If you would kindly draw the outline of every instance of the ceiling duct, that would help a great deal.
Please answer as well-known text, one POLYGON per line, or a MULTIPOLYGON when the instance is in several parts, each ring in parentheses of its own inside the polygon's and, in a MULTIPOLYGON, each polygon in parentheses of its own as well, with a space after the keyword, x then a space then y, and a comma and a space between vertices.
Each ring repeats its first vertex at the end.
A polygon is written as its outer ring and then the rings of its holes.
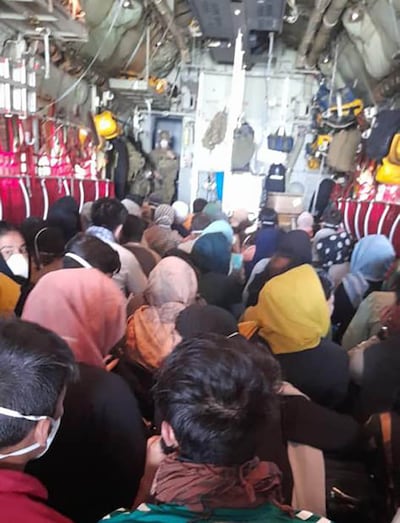
POLYGON ((244 0, 246 23, 248 31, 258 31, 275 32, 279 33, 282 31, 285 11, 286 0, 244 0))
POLYGON ((189 0, 189 4, 195 16, 199 23, 204 38, 220 40, 234 41, 236 37, 232 16, 230 0, 189 0))
POLYGON ((48 31, 56 40, 73 41, 87 41, 88 37, 88 32, 84 24, 76 20, 71 19, 70 15, 67 10, 56 2, 50 2, 47 0, 34 0, 24 1, 2 0, 0 3, 0 21, 13 30, 26 36, 33 37, 40 37, 44 31, 48 31))

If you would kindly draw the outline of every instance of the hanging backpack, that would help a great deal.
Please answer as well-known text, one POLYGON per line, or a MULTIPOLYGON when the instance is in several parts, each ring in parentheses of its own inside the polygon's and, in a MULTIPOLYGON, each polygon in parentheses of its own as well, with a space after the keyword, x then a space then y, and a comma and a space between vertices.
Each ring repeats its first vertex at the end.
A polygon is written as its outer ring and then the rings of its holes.
POLYGON ((271 192, 285 192, 285 187, 286 169, 283 164, 272 164, 266 177, 264 184, 264 192, 268 193, 271 192))
POLYGON ((245 122, 234 131, 234 136, 232 156, 232 171, 247 171, 250 169, 250 165, 249 165, 255 151, 254 134, 254 130, 249 124, 245 122))
POLYGON ((329 150, 327 158, 327 165, 337 172, 342 172, 344 173, 352 171, 355 167, 357 150, 361 142, 361 132, 357 129, 353 129, 349 130, 342 130, 335 134, 329 147, 329 150))

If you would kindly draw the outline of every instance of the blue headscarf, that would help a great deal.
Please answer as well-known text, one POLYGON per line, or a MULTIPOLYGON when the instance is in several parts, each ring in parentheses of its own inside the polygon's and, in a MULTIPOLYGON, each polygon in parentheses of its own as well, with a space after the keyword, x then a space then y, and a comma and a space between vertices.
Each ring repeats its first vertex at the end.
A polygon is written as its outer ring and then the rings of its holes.
POLYGON ((197 239, 193 247, 191 255, 193 262, 202 273, 215 273, 228 275, 230 269, 231 251, 231 245, 223 233, 218 232, 218 233, 207 234, 197 239))
POLYGON ((233 241, 234 236, 233 229, 227 221, 223 220, 218 220, 211 223, 207 228, 202 231, 201 237, 209 234, 222 233, 226 238, 231 246, 233 241))
POLYGON ((255 244, 256 248, 255 255, 253 261, 254 265, 263 259, 271 258, 277 250, 278 244, 280 239, 283 234, 281 230, 277 228, 264 228, 257 232, 255 244))
POLYGON ((361 273, 368 282, 378 282, 383 281, 388 270, 395 259, 396 255, 392 244, 386 236, 379 234, 365 236, 355 246, 351 259, 350 269, 351 273, 361 273))

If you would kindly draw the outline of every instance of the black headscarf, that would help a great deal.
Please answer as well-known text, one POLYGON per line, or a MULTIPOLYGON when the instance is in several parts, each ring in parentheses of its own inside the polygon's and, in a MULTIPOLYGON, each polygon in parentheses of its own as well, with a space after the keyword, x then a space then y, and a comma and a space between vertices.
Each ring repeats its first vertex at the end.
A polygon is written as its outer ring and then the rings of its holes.
POLYGON ((176 328, 183 339, 187 339, 198 336, 203 333, 209 333, 220 334, 225 336, 229 336, 237 331, 237 323, 233 316, 227 311, 219 307, 211 305, 203 305, 195 304, 188 307, 180 313, 176 321, 176 328))
POLYGON ((65 243, 74 237, 77 233, 81 231, 81 224, 78 204, 74 198, 70 196, 66 196, 59 199, 50 207, 47 221, 49 226, 56 227, 60 229, 63 232, 65 243))
MULTIPOLYGON (((310 239, 307 233, 301 230, 294 230, 282 236, 276 253, 274 257, 288 258, 289 262, 280 272, 284 272, 304 264, 312 264, 312 247, 310 239)), ((263 272, 256 275, 248 290, 249 295, 246 306, 253 306, 257 304, 259 294, 262 289, 269 279, 275 275, 272 275, 268 264, 263 272)))

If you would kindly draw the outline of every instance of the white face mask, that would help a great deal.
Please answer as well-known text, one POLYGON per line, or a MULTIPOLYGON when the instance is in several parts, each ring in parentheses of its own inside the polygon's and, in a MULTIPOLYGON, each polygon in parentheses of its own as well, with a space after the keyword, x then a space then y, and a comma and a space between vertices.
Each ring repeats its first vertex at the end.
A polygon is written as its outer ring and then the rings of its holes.
POLYGON ((27 258, 23 254, 17 253, 19 254, 14 254, 7 260, 7 264, 12 273, 16 276, 19 276, 27 279, 29 276, 29 264, 27 258))
POLYGON ((79 264, 84 268, 93 268, 91 264, 90 264, 80 256, 73 253, 67 252, 64 256, 71 259, 75 261, 79 264))
POLYGON ((160 147, 164 149, 167 149, 169 147, 169 143, 168 140, 164 139, 163 138, 160 142, 160 147))
MULTIPOLYGON (((57 433, 60 426, 61 421, 61 417, 56 420, 48 416, 37 416, 23 415, 16 411, 6 408, 0 407, 0 414, 10 417, 32 421, 40 421, 45 419, 49 419, 51 423, 51 429, 49 434, 47 438, 45 447, 41 453, 37 455, 34 459, 37 459, 41 457, 47 452, 51 445, 57 433)), ((7 454, 0 454, 0 460, 6 459, 12 457, 24 455, 29 453, 41 447, 40 443, 34 443, 34 444, 7 454)))

